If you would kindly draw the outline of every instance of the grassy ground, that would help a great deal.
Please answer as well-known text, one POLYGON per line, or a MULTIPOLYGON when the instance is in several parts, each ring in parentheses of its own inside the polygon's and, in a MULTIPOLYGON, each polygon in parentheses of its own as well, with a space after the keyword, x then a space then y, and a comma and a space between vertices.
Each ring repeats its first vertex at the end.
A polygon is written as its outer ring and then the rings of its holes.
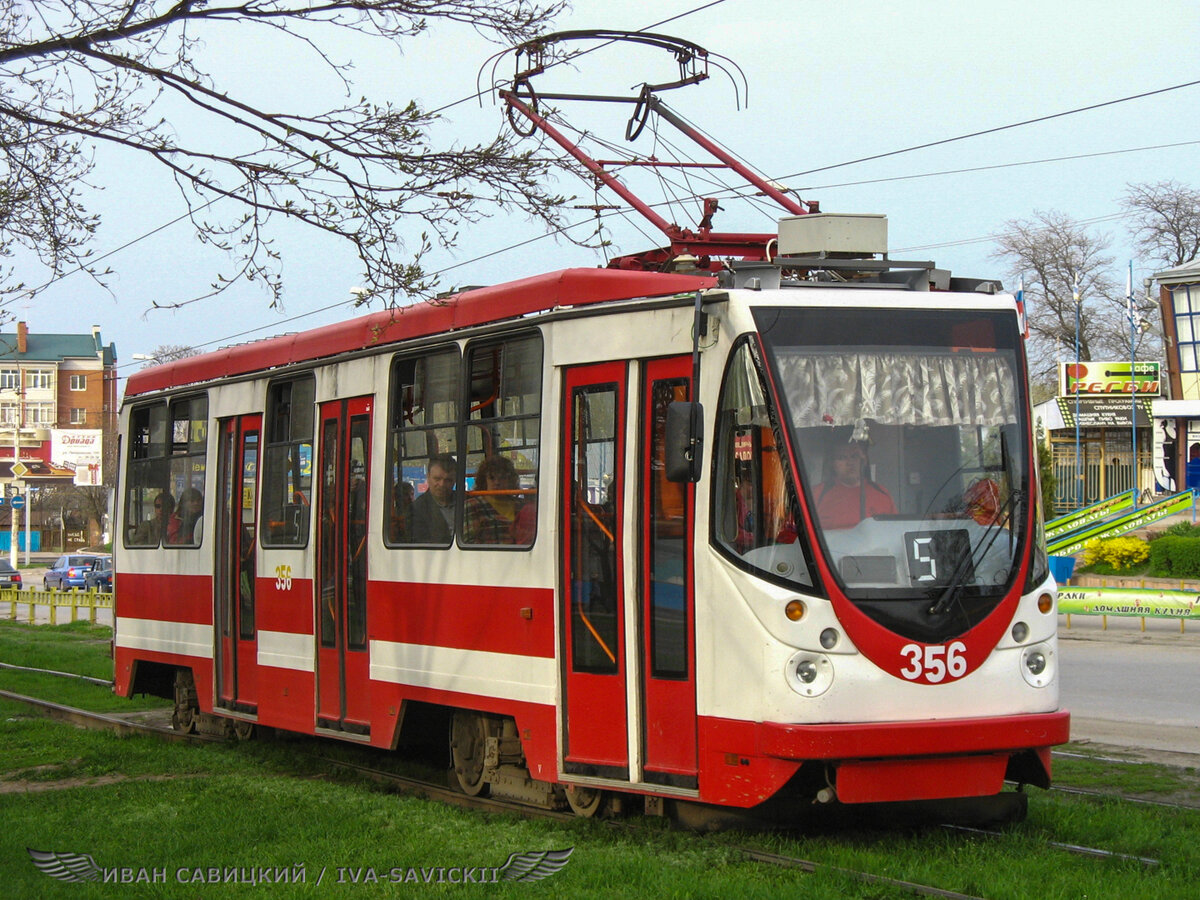
MULTIPOLYGON (((739 849, 743 845, 991 898, 1193 897, 1200 858, 1200 812, 1167 810, 1033 791, 1028 821, 996 839, 931 828, 861 828, 754 835, 731 833, 697 835, 670 829, 663 821, 635 818, 622 828, 581 820, 566 823, 483 814, 389 793, 350 778, 339 779, 301 753, 310 741, 253 741, 243 744, 178 745, 87 731, 31 716, 15 704, 0 701, 0 876, 6 897, 374 897, 463 895, 497 897, 763 897, 882 898, 910 896, 899 888, 861 883, 832 869, 812 874, 749 862, 739 849), (563 871, 535 883, 450 884, 469 869, 476 878, 488 877, 514 853, 574 849, 563 871), (125 872, 130 884, 66 884, 36 870, 25 848, 89 854, 102 869, 125 872), (1045 846, 1048 839, 1163 860, 1155 869, 1131 861, 1082 859, 1045 846), (264 871, 291 871, 304 867, 304 884, 213 883, 264 871)), ((18 626, 16 632, 0 628, 0 661, 67 670, 75 663, 102 678, 103 662, 94 653, 108 641, 104 629, 18 626)), ((1087 786, 1175 794, 1195 789, 1197 772, 1090 760, 1056 762, 1059 778, 1087 786)), ((25 686, 24 690, 61 701, 67 684, 58 679, 25 686)), ((0 670, 0 688, 12 690, 17 673, 0 670)), ((325 744, 343 753, 355 748, 325 744)))

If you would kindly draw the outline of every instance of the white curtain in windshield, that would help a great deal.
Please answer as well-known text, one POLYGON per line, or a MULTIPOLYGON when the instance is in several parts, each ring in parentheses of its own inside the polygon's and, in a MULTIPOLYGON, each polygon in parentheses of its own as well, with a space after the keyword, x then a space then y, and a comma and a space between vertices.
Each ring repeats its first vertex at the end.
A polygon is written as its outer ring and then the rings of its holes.
POLYGON ((975 353, 922 355, 875 352, 842 355, 824 354, 797 354, 781 348, 779 366, 783 393, 788 397, 793 426, 848 425, 867 418, 881 424, 949 426, 1014 424, 1016 420, 1016 381, 1010 358, 998 353, 981 354, 975 353))

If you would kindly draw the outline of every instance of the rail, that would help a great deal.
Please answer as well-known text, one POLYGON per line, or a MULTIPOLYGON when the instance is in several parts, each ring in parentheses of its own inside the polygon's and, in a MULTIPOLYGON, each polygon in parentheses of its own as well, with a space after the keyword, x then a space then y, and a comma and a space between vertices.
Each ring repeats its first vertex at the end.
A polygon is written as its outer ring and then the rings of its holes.
POLYGON ((88 621, 92 624, 96 624, 98 609, 113 609, 113 597, 112 593, 100 593, 94 590, 86 591, 75 589, 66 590, 25 588, 0 588, 0 617, 16 621, 23 619, 30 624, 37 624, 38 607, 48 609, 48 624, 58 625, 58 610, 70 609, 70 622, 79 619, 79 609, 86 609, 88 621), (19 607, 25 607, 23 617, 19 612, 19 607))

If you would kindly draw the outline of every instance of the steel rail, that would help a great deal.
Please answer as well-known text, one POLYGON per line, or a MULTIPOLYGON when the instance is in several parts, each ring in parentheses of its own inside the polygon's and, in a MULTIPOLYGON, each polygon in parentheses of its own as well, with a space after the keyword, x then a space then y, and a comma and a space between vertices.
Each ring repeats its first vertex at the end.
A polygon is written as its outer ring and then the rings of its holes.
MULTIPOLYGON (((573 813, 539 808, 515 802, 484 797, 473 797, 443 785, 345 760, 339 760, 316 754, 304 754, 329 766, 346 770, 409 795, 420 796, 461 808, 492 812, 513 813, 528 818, 544 818, 562 822, 578 820, 573 813)), ((146 735, 173 742, 227 741, 232 738, 200 733, 182 733, 170 728, 117 716, 83 710, 0 689, 0 698, 25 704, 49 718, 92 730, 105 730, 121 735, 146 735)), ((976 896, 887 876, 736 845, 734 850, 754 861, 803 871, 812 874, 837 874, 865 883, 890 886, 922 896, 962 900, 983 900, 976 896)), ((1047 840, 1049 846, 1090 858, 1134 861, 1148 868, 1160 866, 1160 860, 1047 840)), ((947 830, 1003 838, 1005 833, 963 826, 943 825, 947 830)), ((1137 799, 1066 788, 1067 792, 1137 802, 1137 799)), ((637 827, 622 819, 598 820, 610 827, 637 827)), ((1190 809, 1194 808, 1157 802, 1156 805, 1190 809)))

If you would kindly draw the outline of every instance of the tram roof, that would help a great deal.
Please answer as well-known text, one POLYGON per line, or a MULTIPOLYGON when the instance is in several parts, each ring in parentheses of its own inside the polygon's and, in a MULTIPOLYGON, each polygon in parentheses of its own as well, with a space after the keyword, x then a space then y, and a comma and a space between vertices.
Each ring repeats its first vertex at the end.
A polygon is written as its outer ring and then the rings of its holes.
POLYGON ((498 285, 467 290, 439 301, 377 312, 315 329, 242 344, 140 370, 127 379, 126 397, 231 376, 250 373, 406 340, 438 334, 558 308, 645 297, 661 297, 716 286, 716 277, 651 272, 577 268, 557 271, 498 285))

